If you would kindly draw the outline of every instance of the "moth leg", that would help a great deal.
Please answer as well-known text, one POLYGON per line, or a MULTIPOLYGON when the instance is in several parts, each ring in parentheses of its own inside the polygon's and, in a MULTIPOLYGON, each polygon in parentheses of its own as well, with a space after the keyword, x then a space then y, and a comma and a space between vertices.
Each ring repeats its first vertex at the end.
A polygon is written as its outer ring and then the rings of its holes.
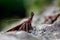
POLYGON ((28 27, 29 23, 26 23, 26 27, 25 25, 26 29, 26 31, 29 32, 29 28, 28 30, 29 26, 28 27))

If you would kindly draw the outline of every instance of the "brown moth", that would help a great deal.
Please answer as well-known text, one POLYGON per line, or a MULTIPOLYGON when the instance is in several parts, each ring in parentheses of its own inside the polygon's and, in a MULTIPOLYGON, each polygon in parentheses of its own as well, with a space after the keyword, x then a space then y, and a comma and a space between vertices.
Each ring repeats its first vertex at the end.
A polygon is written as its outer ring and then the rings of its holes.
POLYGON ((52 25, 60 16, 60 14, 56 15, 56 16, 54 20, 52 20, 52 25))
POLYGON ((47 16, 46 20, 43 22, 46 23, 50 18, 51 20, 51 24, 53 24, 60 16, 60 14, 56 14, 58 15, 51 16, 47 16), (51 18, 56 17, 53 19, 51 18), (47 18, 48 18, 48 19, 47 20, 47 18))
POLYGON ((16 31, 22 31, 20 30, 28 32, 30 32, 28 31, 33 29, 31 24, 32 22, 32 18, 33 20, 34 13, 32 11, 30 18, 29 16, 28 20, 24 21, 22 24, 18 25, 17 26, 10 29, 5 32, 16 31))

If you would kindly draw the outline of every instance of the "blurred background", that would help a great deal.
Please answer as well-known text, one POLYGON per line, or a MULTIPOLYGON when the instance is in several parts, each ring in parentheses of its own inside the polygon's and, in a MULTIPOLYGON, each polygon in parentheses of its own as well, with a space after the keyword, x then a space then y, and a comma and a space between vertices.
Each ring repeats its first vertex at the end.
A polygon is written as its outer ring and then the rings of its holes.
MULTIPOLYGON (((8 25, 12 24, 14 22, 18 21, 18 20, 29 16, 31 12, 34 12, 36 14, 40 14, 40 13, 43 9, 44 7, 52 4, 54 0, 0 0, 0 31, 8 25)), ((56 0, 56 1, 58 4, 59 7, 60 5, 60 0, 56 0)))

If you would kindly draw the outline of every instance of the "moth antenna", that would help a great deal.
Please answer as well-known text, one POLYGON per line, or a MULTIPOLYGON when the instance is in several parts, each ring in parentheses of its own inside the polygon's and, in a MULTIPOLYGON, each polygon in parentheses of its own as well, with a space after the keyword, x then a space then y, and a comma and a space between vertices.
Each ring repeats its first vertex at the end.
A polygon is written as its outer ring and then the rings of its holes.
POLYGON ((31 12, 31 16, 29 18, 28 22, 31 23, 33 18, 34 14, 35 13, 31 12))

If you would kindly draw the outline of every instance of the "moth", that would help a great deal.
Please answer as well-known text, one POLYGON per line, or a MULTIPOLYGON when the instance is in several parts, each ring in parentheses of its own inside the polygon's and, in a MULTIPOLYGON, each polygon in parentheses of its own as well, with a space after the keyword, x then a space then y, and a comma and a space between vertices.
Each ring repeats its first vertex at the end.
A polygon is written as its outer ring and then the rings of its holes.
POLYGON ((53 24, 60 16, 60 12, 59 14, 52 16, 47 16, 44 23, 46 23, 50 18, 51 20, 51 24, 53 24), (53 18, 54 18, 54 19, 53 20, 53 18))
POLYGON ((24 21, 22 24, 18 25, 17 26, 10 29, 5 32, 17 31, 22 31, 20 30, 28 32, 31 30, 33 30, 33 29, 32 25, 31 25, 34 14, 35 13, 31 12, 31 16, 27 19, 29 20, 24 21))

